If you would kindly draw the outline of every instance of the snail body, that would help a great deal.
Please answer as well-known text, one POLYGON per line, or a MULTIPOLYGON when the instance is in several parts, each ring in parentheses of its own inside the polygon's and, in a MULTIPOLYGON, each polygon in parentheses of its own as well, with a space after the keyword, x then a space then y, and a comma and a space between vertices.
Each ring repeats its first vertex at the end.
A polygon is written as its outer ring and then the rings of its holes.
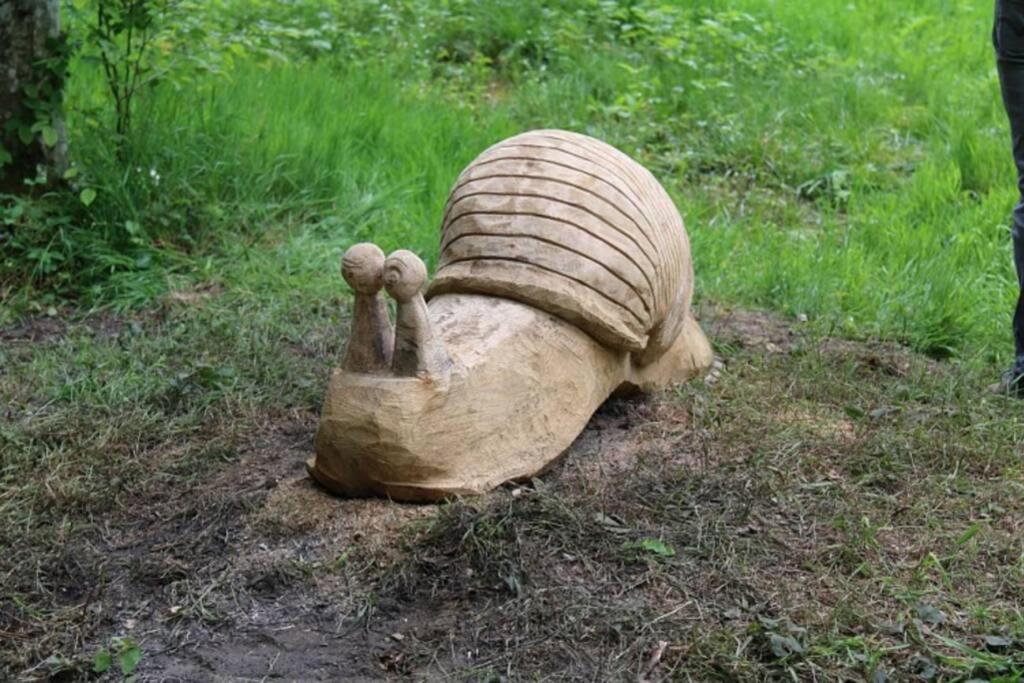
POLYGON ((506 481, 530 478, 548 467, 575 439, 598 406, 618 389, 646 390, 692 379, 711 366, 711 348, 690 311, 693 277, 688 240, 679 213, 657 180, 643 167, 606 143, 573 132, 541 130, 517 135, 486 150, 462 172, 449 197, 442 221, 439 267, 424 297, 425 267, 415 254, 399 250, 387 258, 373 244, 354 245, 343 258, 343 274, 355 293, 353 330, 343 363, 332 375, 308 471, 327 489, 346 495, 384 495, 395 499, 426 501, 456 495, 482 493, 506 481), (396 324, 392 330, 380 291, 383 287, 396 301, 396 324))

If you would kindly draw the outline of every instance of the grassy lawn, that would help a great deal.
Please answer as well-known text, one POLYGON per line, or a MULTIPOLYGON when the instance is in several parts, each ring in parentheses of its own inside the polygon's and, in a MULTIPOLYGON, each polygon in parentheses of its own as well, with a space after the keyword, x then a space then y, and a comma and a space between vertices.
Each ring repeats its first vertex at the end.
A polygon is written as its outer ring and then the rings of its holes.
POLYGON ((658 4, 575 0, 553 10, 538 2, 360 2, 331 5, 325 19, 314 5, 235 0, 206 8, 210 36, 189 48, 200 53, 237 46, 199 71, 142 93, 126 165, 102 130, 104 85, 94 64, 74 61, 68 107, 81 187, 96 189, 95 201, 50 216, 37 206, 17 208, 15 242, 0 272, 14 315, 61 292, 73 294, 79 306, 137 307, 173 290, 213 281, 233 288, 284 284, 268 247, 302 255, 287 267, 289 290, 326 286, 340 246, 371 237, 387 249, 405 247, 433 260, 440 211, 454 176, 480 151, 504 137, 531 127, 563 127, 603 137, 649 166, 674 196, 690 227, 703 295, 809 316, 817 327, 852 337, 889 337, 931 354, 1006 363, 1009 353, 1007 325, 1014 292, 1007 225, 1016 190, 989 36, 991 7, 937 0, 876 4, 830 1, 782 4, 758 0, 658 4))
POLYGON ((233 0, 197 5, 206 33, 189 48, 209 63, 145 91, 122 155, 105 129, 103 83, 95 65, 74 61, 67 104, 78 188, 97 192, 88 207, 75 195, 1 201, 0 297, 0 679, 89 679, 97 652, 139 661, 142 676, 337 679, 345 676, 531 680, 543 678, 717 680, 1020 680, 1024 671, 1023 423, 1017 403, 982 392, 1010 359, 1009 319, 1016 294, 1007 225, 1016 190, 989 36, 991 6, 957 2, 656 2, 541 1, 288 3, 233 0), (437 507, 333 499, 310 485, 304 473, 329 368, 345 348, 349 297, 336 270, 341 251, 356 240, 412 249, 432 263, 441 208, 458 171, 489 144, 531 127, 564 127, 604 138, 650 167, 677 201, 692 239, 701 314, 723 363, 712 378, 657 397, 608 403, 555 469, 529 485, 437 507))

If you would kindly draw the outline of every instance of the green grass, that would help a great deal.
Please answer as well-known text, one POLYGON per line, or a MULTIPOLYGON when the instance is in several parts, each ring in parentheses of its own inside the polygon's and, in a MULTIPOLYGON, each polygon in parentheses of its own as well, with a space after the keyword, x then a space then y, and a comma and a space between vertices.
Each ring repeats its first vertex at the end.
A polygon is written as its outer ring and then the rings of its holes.
MULTIPOLYGON (((69 97, 71 133, 83 183, 97 187, 99 199, 87 210, 79 206, 54 236, 53 224, 20 226, 21 240, 37 249, 28 257, 13 251, 6 260, 6 288, 16 302, 51 301, 48 289, 84 296, 83 304, 132 308, 146 305, 176 284, 227 278, 241 266, 247 286, 296 271, 253 252, 294 241, 311 254, 298 265, 313 297, 344 245, 367 238, 434 258, 438 217, 448 188, 460 169, 487 145, 527 127, 566 127, 606 138, 652 168, 676 199, 691 232, 701 295, 808 315, 824 329, 896 339, 938 356, 958 354, 990 363, 1008 360, 1008 320, 1015 293, 1006 220, 1016 191, 989 40, 990 7, 948 2, 854 4, 833 0, 818 3, 706 2, 671 5, 576 2, 554 10, 533 2, 454 3, 442 6, 408 0, 385 8, 371 1, 331 7, 333 21, 325 23, 304 3, 287 10, 249 2, 228 3, 237 11, 276 16, 264 33, 283 26, 313 27, 332 49, 315 51, 299 39, 277 45, 288 60, 266 58, 258 29, 247 28, 248 49, 219 75, 203 75, 142 94, 127 168, 102 133, 102 83, 92 65, 76 63, 69 97)), ((226 36, 236 21, 211 6, 209 22, 222 22, 226 36)))

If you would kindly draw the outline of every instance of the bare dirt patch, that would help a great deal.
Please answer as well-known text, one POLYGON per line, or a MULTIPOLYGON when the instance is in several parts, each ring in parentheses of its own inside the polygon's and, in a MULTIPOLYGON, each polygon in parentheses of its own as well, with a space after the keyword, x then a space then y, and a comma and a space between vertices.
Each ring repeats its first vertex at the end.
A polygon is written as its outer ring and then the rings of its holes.
POLYGON ((111 315, 96 315, 88 317, 77 323, 70 322, 65 318, 56 314, 52 316, 38 316, 26 319, 16 324, 0 328, 0 341, 7 343, 41 343, 59 339, 67 335, 69 330, 76 325, 86 328, 93 333, 108 336, 115 336, 122 328, 125 322, 122 318, 111 315))

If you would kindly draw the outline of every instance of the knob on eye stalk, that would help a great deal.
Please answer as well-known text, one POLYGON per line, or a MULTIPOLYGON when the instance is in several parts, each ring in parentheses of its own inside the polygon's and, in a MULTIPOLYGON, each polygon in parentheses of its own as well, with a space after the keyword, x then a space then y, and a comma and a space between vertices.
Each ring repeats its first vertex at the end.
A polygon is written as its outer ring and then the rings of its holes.
POLYGON ((407 302, 420 293, 427 279, 427 270, 423 261, 413 252, 406 250, 399 250, 392 253, 383 264, 383 284, 389 294, 399 303, 407 302))
POLYGON ((394 350, 392 356, 392 372, 397 376, 423 376, 441 378, 450 364, 450 359, 441 342, 435 337, 422 291, 427 279, 427 269, 422 260, 413 252, 406 250, 399 250, 392 253, 386 260, 383 267, 383 284, 388 293, 397 303, 394 350))
POLYGON ((361 243, 353 246, 346 251, 342 258, 341 265, 341 273, 347 284, 358 294, 376 294, 383 286, 383 269, 385 261, 385 254, 379 247, 371 243, 361 243))

